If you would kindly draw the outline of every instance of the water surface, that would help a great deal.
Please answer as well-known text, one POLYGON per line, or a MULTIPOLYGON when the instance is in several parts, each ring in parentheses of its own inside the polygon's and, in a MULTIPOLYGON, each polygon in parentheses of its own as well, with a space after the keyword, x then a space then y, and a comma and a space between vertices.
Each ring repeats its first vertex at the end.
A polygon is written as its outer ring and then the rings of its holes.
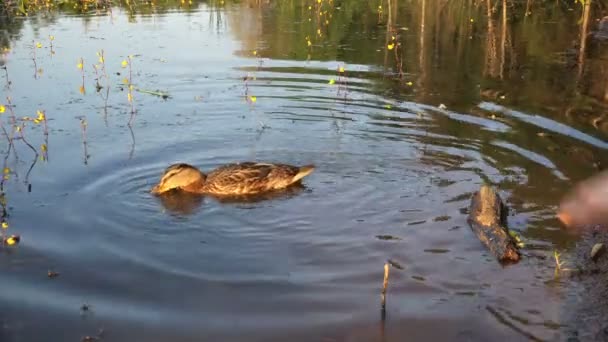
MULTIPOLYGON (((50 133, 46 142, 42 125, 26 121, 25 138, 42 155, 42 144, 48 145, 48 158, 41 160, 20 140, 15 140, 17 158, 4 138, 2 145, 10 171, 4 185, 10 234, 21 234, 21 244, 0 249, 0 337, 2 341, 74 340, 103 331, 103 339, 117 341, 283 340, 288 338, 311 341, 432 339, 477 340, 562 339, 576 329, 567 322, 569 282, 554 278, 553 250, 567 253, 577 240, 564 232, 553 215, 559 198, 573 183, 601 169, 606 162, 604 111, 600 56, 589 55, 579 71, 576 54, 581 7, 534 4, 527 17, 524 3, 509 8, 507 25, 503 25, 500 4, 488 21, 486 4, 432 2, 375 4, 362 1, 322 2, 201 2, 89 10, 61 8, 2 21, 6 49, 2 61, 11 84, 4 77, 1 98, 11 97, 16 117, 36 117, 36 110, 45 110, 50 133), (227 162, 254 160, 316 165, 316 171, 304 180, 304 188, 261 201, 229 203, 194 196, 154 197, 148 193, 167 165, 184 161, 208 170, 227 162), (496 185, 510 208, 509 225, 525 239, 524 258, 517 266, 501 267, 475 238, 465 222, 470 195, 486 182, 496 185), (380 297, 384 264, 388 258, 405 267, 391 270, 386 320, 381 320, 380 297), (111 91, 105 104, 105 78, 100 78, 101 91, 97 93, 95 70, 102 49, 111 91), (130 72, 120 64, 132 54, 133 103, 136 114, 132 117, 124 79, 130 72), (84 60, 84 92, 81 72, 76 66, 84 60), (168 99, 148 91, 169 93, 168 99), (49 280, 49 269, 60 273, 49 280)), ((4 127, 12 129, 9 111, 1 117, 4 127)))

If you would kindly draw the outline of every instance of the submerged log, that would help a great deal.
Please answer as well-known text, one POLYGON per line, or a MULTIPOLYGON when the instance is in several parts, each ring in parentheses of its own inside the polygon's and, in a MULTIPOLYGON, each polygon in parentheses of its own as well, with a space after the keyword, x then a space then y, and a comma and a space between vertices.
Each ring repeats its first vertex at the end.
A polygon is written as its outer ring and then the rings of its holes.
POLYGON ((478 238, 491 252, 500 262, 517 262, 521 258, 515 242, 508 233, 508 229, 504 223, 506 214, 502 201, 492 187, 484 185, 472 196, 469 214, 467 221, 478 238))

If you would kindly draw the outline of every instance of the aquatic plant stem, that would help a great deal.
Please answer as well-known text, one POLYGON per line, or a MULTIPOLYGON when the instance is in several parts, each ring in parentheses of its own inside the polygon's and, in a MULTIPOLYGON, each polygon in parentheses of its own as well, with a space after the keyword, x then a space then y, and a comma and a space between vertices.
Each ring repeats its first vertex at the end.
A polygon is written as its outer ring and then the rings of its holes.
POLYGON ((32 41, 32 58, 34 66, 34 78, 37 79, 37 75, 38 71, 36 57, 36 45, 35 41, 32 41))
POLYGON ((6 89, 10 89, 10 85, 12 84, 12 80, 11 82, 9 78, 8 69, 6 65, 4 66, 2 66, 2 68, 5 72, 6 84, 6 89))
POLYGON ((83 144, 83 151, 84 155, 83 157, 83 161, 85 165, 88 165, 88 157, 87 138, 86 134, 87 124, 86 119, 82 118, 80 119, 81 131, 81 132, 83 144))

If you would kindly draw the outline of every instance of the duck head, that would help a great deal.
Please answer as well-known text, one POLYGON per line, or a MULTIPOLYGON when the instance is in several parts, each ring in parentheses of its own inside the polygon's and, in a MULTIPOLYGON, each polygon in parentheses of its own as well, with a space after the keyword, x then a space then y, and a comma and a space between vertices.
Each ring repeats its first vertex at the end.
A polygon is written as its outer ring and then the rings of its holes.
POLYGON ((151 189, 151 193, 156 194, 161 194, 174 189, 178 189, 190 192, 198 192, 204 185, 206 177, 203 173, 193 166, 186 164, 174 164, 167 168, 164 172, 159 183, 151 189))

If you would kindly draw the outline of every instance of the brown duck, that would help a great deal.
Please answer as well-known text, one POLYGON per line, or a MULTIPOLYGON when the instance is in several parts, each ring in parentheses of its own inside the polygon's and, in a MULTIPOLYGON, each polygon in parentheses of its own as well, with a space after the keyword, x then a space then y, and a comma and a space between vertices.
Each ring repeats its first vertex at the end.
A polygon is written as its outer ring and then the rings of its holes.
POLYGON ((180 163, 169 166, 164 172, 159 183, 150 190, 154 194, 161 194, 170 190, 175 189, 193 193, 219 195, 243 195, 258 194, 269 191, 283 189, 297 183, 303 178, 314 171, 314 166, 310 165, 299 167, 283 164, 247 162, 224 165, 212 171, 206 175, 195 167, 188 164, 180 163))

